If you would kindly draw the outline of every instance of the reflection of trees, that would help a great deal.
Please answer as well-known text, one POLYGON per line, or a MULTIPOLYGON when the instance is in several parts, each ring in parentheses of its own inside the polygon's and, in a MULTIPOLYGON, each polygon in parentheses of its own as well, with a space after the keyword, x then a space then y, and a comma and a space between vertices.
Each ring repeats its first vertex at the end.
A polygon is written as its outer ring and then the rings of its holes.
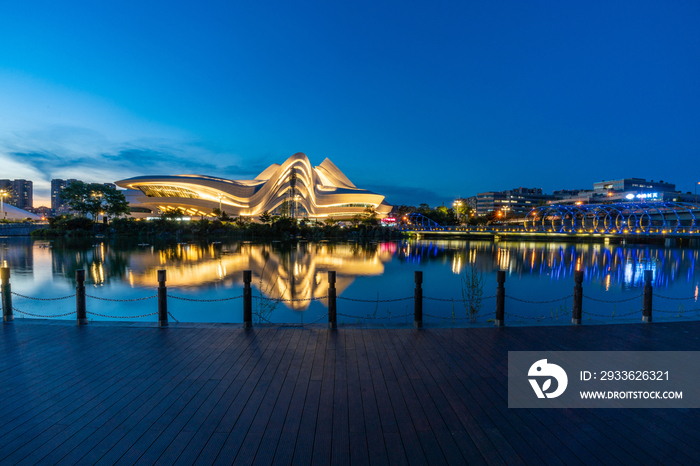
POLYGON ((76 269, 86 269, 86 282, 95 285, 103 285, 114 279, 122 280, 126 275, 129 255, 129 251, 120 251, 108 242, 95 240, 79 241, 75 240, 67 241, 55 240, 52 245, 52 273, 63 276, 74 282, 76 269))

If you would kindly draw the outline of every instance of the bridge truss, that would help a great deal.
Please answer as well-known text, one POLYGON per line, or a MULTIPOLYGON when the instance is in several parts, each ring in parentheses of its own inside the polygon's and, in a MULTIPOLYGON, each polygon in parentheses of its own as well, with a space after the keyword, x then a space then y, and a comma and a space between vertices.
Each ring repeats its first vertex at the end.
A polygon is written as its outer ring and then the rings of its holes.
POLYGON ((654 234, 675 233, 695 233, 700 227, 700 205, 691 203, 671 202, 648 202, 646 203, 624 203, 593 205, 554 205, 538 207, 532 210, 525 218, 524 227, 526 231, 540 232, 617 234, 638 233, 654 234))
POLYGON ((415 212, 405 216, 400 220, 399 225, 403 230, 428 231, 444 231, 445 229, 435 221, 419 213, 415 212))

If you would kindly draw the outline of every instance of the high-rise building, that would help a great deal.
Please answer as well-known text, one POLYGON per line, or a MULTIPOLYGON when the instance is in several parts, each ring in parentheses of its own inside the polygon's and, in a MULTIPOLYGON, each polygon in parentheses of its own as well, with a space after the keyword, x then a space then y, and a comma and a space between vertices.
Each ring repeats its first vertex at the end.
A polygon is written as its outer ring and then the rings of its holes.
POLYGON ((62 191, 73 182, 77 181, 79 180, 71 179, 66 180, 62 179, 51 179, 51 208, 55 214, 56 213, 67 210, 65 202, 61 196, 62 191))
POLYGON ((0 189, 8 193, 8 195, 4 198, 4 202, 15 207, 25 210, 33 208, 33 182, 28 180, 20 179, 12 180, 4 179, 0 181, 0 189))

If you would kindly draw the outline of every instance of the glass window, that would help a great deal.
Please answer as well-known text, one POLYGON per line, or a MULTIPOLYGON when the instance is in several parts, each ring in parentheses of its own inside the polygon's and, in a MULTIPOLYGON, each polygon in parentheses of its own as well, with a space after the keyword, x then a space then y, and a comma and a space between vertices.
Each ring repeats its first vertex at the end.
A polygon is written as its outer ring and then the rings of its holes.
POLYGON ((191 198, 200 198, 199 194, 186 188, 171 186, 147 185, 139 185, 138 187, 147 197, 168 197, 191 198))

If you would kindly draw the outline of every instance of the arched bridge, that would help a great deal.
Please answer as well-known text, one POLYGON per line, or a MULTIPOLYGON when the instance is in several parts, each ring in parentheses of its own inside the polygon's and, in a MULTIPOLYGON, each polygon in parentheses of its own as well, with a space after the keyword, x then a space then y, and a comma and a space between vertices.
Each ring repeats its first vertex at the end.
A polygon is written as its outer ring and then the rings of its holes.
POLYGON ((523 227, 527 231, 566 233, 631 234, 637 233, 654 234, 696 233, 700 226, 700 205, 689 203, 667 202, 650 202, 648 203, 626 203, 595 205, 554 205, 535 208, 526 216, 523 227))
POLYGON ((413 213, 402 218, 398 225, 403 231, 423 233, 462 234, 467 233, 493 235, 497 234, 556 235, 584 235, 625 236, 636 235, 655 236, 700 237, 700 204, 675 202, 649 202, 643 203, 592 204, 586 205, 553 205, 536 207, 522 219, 513 219, 502 223, 478 226, 443 226, 419 213, 413 213))

